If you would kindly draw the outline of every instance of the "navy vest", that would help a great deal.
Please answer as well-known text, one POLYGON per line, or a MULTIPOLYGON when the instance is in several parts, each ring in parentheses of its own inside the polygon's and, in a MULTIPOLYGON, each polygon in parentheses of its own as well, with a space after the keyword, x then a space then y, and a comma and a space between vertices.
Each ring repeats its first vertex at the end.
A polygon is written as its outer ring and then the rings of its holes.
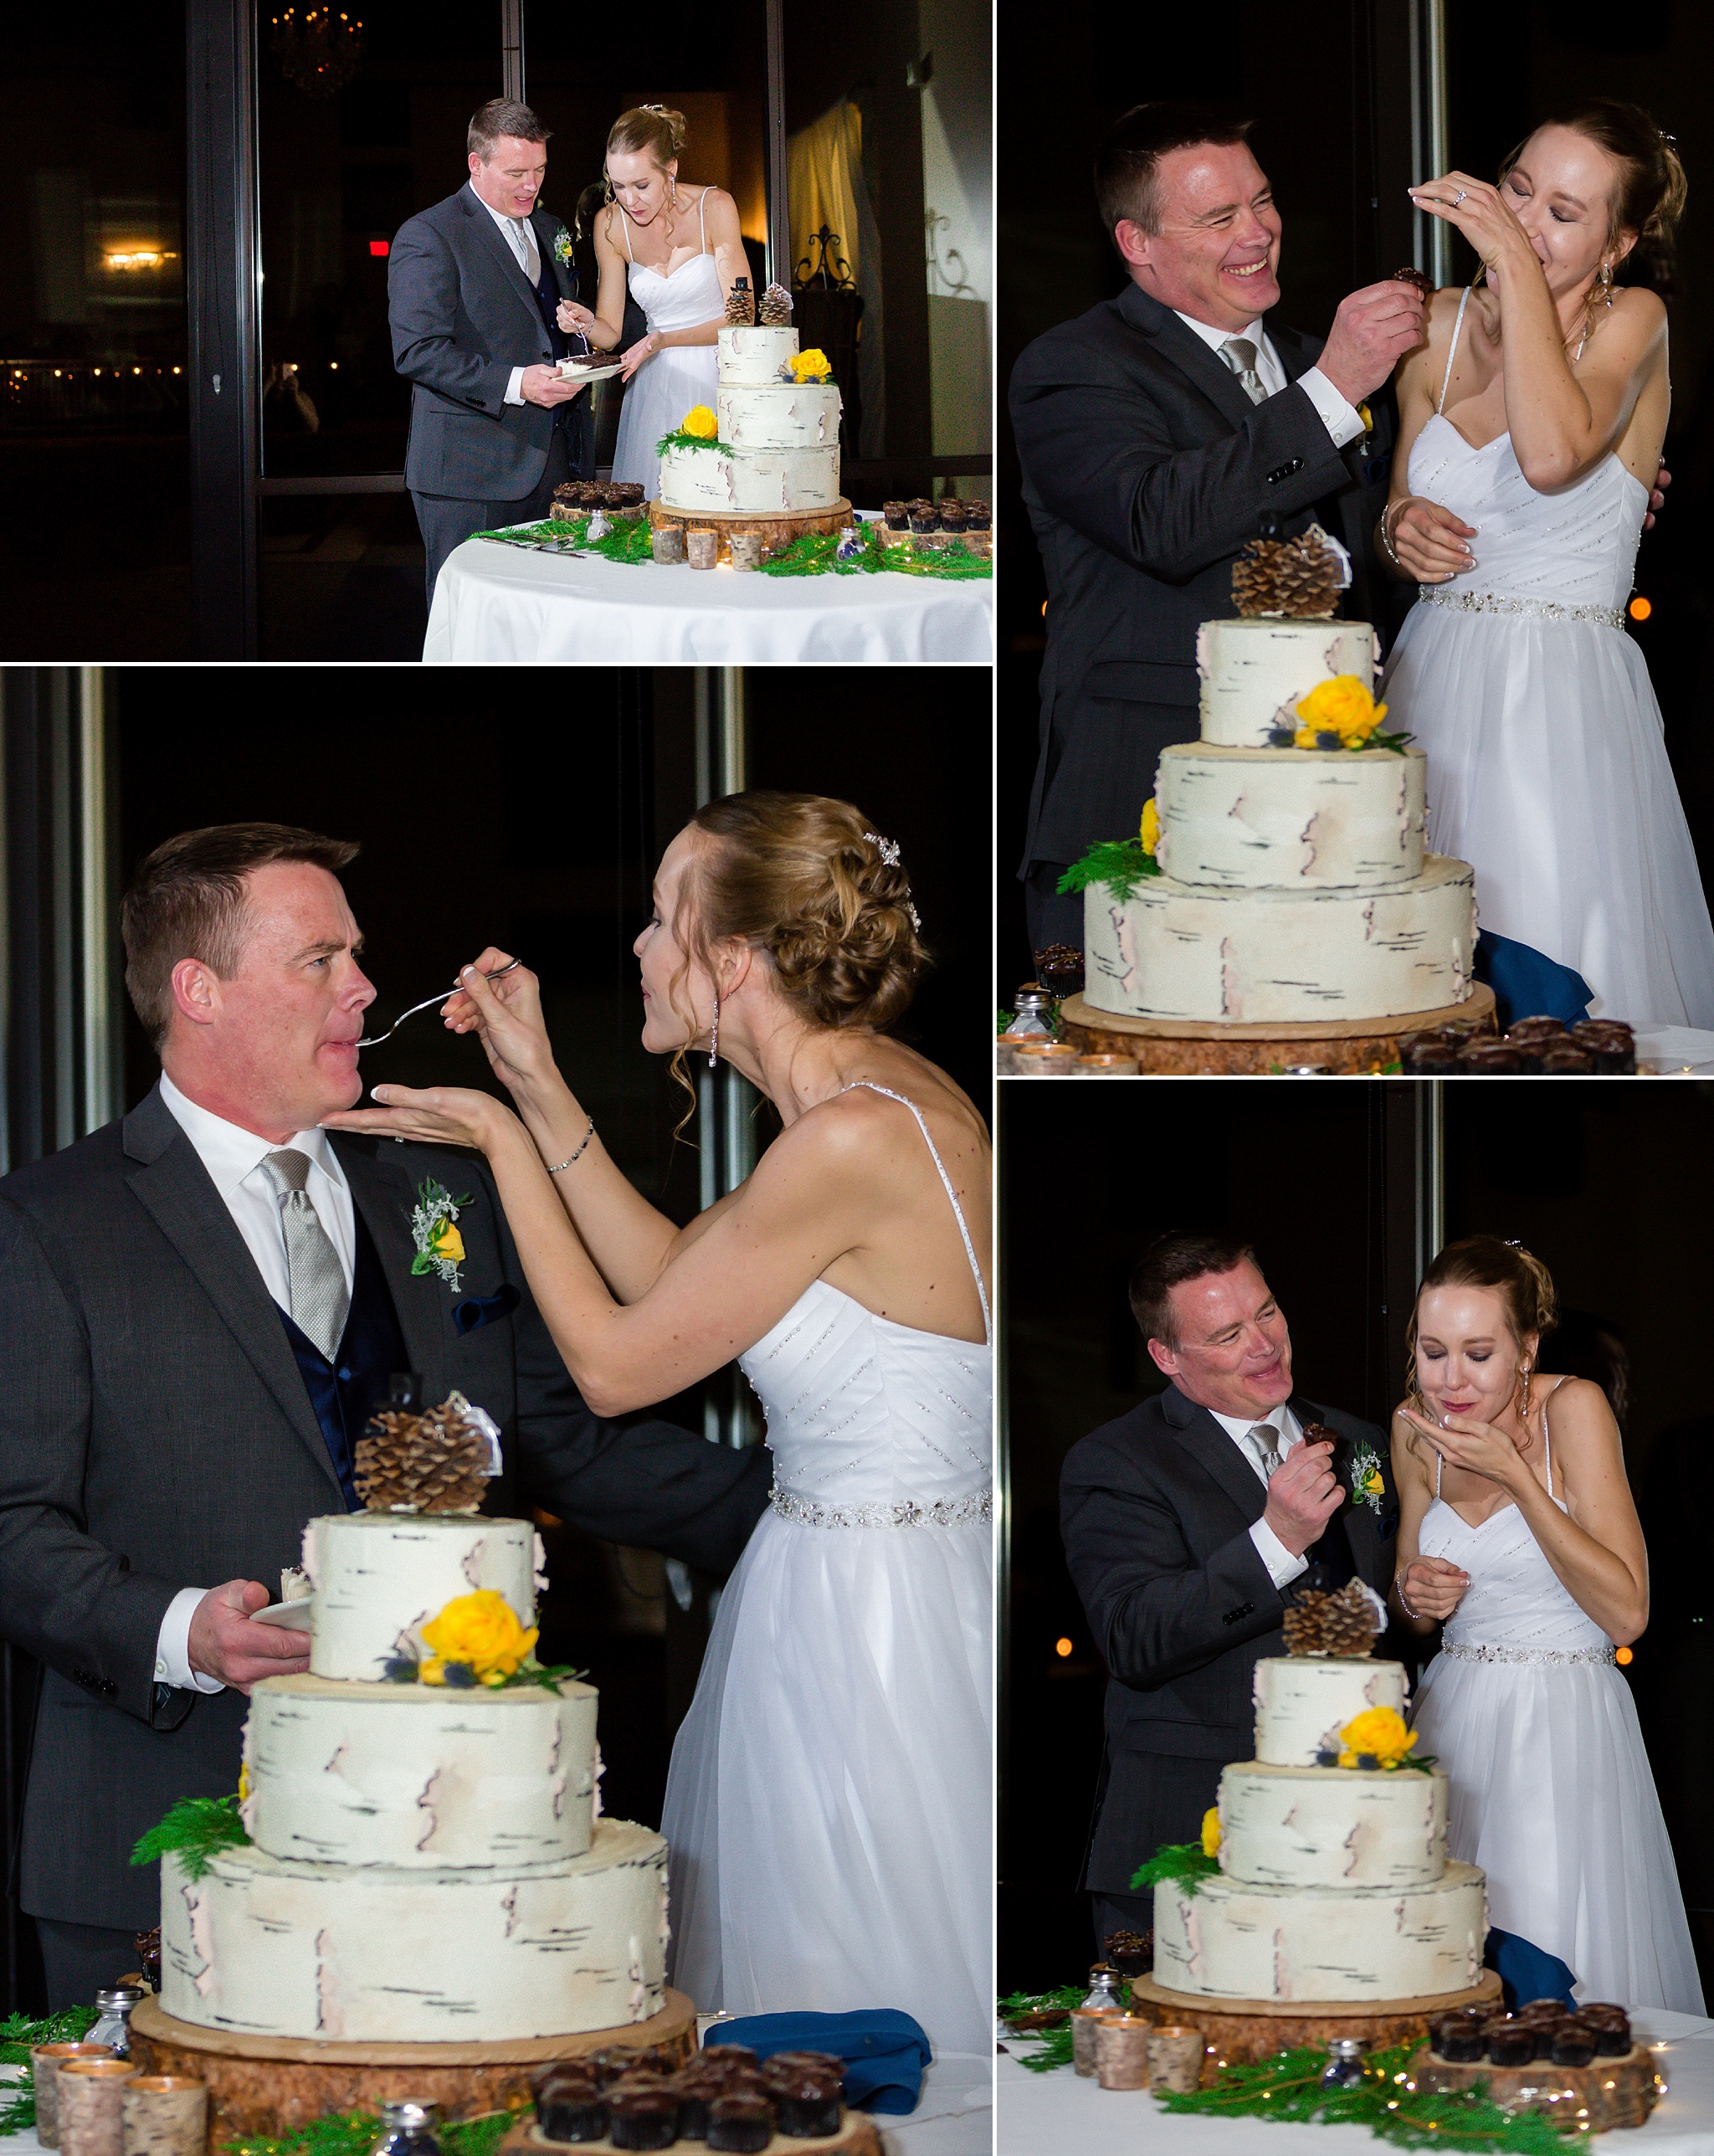
POLYGON ((411 1367, 386 1277, 360 1212, 354 1210, 355 1274, 352 1298, 335 1362, 331 1365, 284 1309, 279 1312, 349 1510, 362 1508, 353 1481, 355 1443, 377 1407, 387 1401, 390 1376, 411 1367))
POLYGON ((1316 1587, 1325 1591, 1336 1590, 1347 1584, 1357 1574, 1343 1517, 1336 1513, 1328 1522, 1321 1536, 1302 1553, 1311 1569, 1291 1584, 1301 1588, 1316 1587))

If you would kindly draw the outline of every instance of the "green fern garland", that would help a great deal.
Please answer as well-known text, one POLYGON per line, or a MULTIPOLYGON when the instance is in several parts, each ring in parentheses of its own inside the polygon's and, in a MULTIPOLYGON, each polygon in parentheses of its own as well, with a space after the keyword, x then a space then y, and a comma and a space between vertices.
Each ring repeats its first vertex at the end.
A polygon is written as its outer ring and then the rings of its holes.
MULTIPOLYGON (((94 2008, 75 2008, 38 2020, 16 2014, 0 2020, 0 2066, 28 2066, 32 2048, 53 2042, 82 2042, 99 2016, 94 2008)), ((0 2138, 7 2138, 32 2129, 37 2122, 33 2088, 28 2076, 23 2083, 0 2089, 0 2138)))
POLYGON ((665 457, 672 448, 678 447, 695 449, 711 449, 730 459, 733 454, 731 447, 716 438, 702 436, 687 432, 681 428, 664 435, 656 444, 657 456, 665 457))
POLYGON ((134 1866, 150 1864, 169 1854, 177 1854, 186 1876, 193 1881, 204 1876, 213 1859, 228 1848, 248 1845, 250 1840, 238 1815, 239 1799, 236 1794, 220 1799, 188 1798, 175 1804, 158 1825, 144 1834, 136 1844, 130 1861, 134 1866))
POLYGON ((1130 899, 1140 881, 1162 874, 1152 855, 1145 852, 1139 836, 1121 840, 1094 842, 1079 861, 1072 865, 1060 879, 1057 888, 1060 895, 1068 895, 1096 885, 1105 886, 1121 899, 1130 899))
MULTIPOLYGON (((223 2156, 369 2156, 380 2134, 380 2120, 374 2112, 354 2112, 327 2114, 285 2138, 249 2136, 224 2144, 223 2156)), ((434 2134, 446 2156, 490 2156, 521 2113, 504 2112, 439 2125, 434 2134)))

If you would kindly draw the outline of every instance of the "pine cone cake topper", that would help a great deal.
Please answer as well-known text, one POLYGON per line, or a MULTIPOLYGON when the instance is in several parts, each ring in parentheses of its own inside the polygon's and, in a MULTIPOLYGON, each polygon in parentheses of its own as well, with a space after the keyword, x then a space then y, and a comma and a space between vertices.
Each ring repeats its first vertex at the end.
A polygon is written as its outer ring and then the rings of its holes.
POLYGON ((1336 1592, 1306 1591, 1286 1609, 1283 1625, 1288 1654, 1296 1656, 1321 1656, 1357 1659, 1369 1656, 1383 1625, 1373 1593, 1358 1579, 1353 1579, 1336 1592))
POLYGON ((789 293, 777 283, 770 283, 762 294, 759 306, 758 319, 763 326, 779 326, 788 325, 792 318, 793 305, 789 293))
POLYGON ((1347 579, 1342 562, 1319 527, 1313 526, 1292 540, 1262 539, 1250 542, 1233 567, 1232 583, 1234 603, 1241 617, 1274 616, 1306 619, 1331 619, 1347 579))
POLYGON ((726 300, 725 320, 729 326, 752 326, 756 320, 756 300, 747 278, 736 278, 726 300))
POLYGON ((438 1407, 419 1413, 394 1406, 377 1412, 354 1449, 354 1483, 367 1510, 435 1514, 475 1512, 480 1507, 489 1479, 499 1470, 494 1424, 456 1391, 438 1407))

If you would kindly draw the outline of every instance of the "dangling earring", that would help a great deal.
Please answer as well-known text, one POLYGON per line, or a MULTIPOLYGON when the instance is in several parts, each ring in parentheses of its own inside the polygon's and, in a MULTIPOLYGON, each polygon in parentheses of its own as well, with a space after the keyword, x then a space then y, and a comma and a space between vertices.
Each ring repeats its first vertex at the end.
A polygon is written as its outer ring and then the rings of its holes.
POLYGON ((1522 1389, 1522 1418, 1527 1424, 1529 1412, 1531 1376, 1530 1366, 1526 1363, 1521 1366, 1522 1389))
POLYGON ((677 203, 675 176, 670 176, 669 182, 670 188, 669 208, 675 210, 677 203))
POLYGON ((708 1067, 711 1070, 716 1067, 717 1057, 720 1003, 717 988, 715 993, 715 1003, 710 1050, 708 1058, 708 1067))

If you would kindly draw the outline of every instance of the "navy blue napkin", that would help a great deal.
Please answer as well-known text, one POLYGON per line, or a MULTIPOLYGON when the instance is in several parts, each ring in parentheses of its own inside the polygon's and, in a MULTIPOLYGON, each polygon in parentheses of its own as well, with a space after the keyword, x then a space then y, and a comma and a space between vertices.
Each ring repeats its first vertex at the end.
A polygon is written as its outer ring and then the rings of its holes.
POLYGON ((777 2051, 812 2051, 834 2055, 846 2062, 843 2097, 848 2105, 883 2113, 902 2114, 913 2111, 921 2096, 922 2072, 932 2056, 928 2039, 918 2022, 901 2010, 878 2009, 834 2014, 803 2011, 771 2014, 723 2020, 709 2028, 704 2046, 729 2042, 749 2047, 762 2060, 777 2051))
POLYGON ((520 1306, 521 1292, 513 1284, 503 1283, 493 1296, 486 1297, 469 1296, 453 1306, 452 1315, 455 1331, 462 1336, 511 1315, 520 1306))

